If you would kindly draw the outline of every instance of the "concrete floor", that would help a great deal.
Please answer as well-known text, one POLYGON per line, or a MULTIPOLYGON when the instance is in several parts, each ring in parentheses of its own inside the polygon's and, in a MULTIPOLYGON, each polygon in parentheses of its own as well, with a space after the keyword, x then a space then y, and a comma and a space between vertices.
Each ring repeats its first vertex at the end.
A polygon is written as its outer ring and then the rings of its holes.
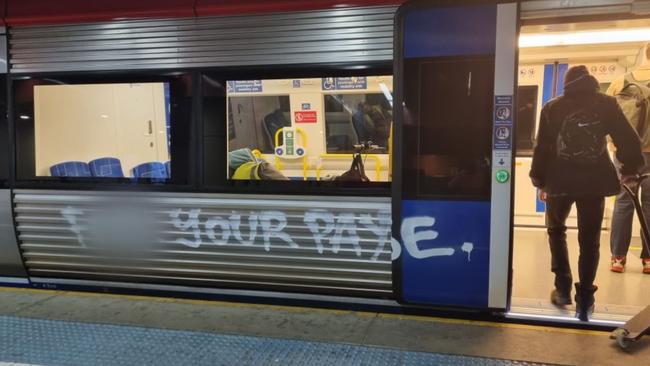
POLYGON ((608 333, 496 323, 472 322, 459 320, 330 310, 161 298, 2 288, 0 292, 0 315, 45 319, 142 326, 147 327, 270 337, 376 346, 407 350, 511 359, 568 365, 640 365, 650 359, 650 338, 644 339, 628 351, 620 351, 608 337, 608 333))
MULTIPOLYGON (((601 236, 601 256, 596 283, 599 287, 597 298, 596 313, 605 318, 616 319, 618 315, 623 315, 628 317, 637 313, 650 303, 650 275, 642 275, 642 265, 639 259, 640 249, 640 240, 632 243, 632 247, 628 256, 628 263, 626 272, 622 274, 613 273, 609 269, 610 262, 609 235, 606 231, 601 236)), ((539 307, 551 310, 555 308, 549 302, 549 294, 553 288, 554 277, 550 269, 551 262, 546 233, 544 229, 528 229, 516 228, 514 239, 513 278, 513 307, 539 307)), ((577 270, 578 254, 577 231, 571 230, 568 234, 568 239, 574 280, 578 281, 577 270)))

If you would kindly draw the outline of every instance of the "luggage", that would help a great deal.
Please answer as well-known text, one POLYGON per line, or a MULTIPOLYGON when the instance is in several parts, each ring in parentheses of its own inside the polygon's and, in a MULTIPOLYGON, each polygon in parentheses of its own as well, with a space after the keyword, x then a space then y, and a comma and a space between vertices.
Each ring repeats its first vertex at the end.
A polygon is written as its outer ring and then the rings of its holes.
POLYGON ((234 180, 289 180, 285 176, 276 169, 269 163, 256 157, 251 150, 247 148, 240 149, 229 152, 229 161, 230 177, 234 180))
POLYGON ((232 180, 290 180, 277 170, 269 163, 265 161, 251 161, 241 165, 237 168, 232 176, 232 180))
POLYGON ((338 177, 334 179, 335 181, 348 182, 370 182, 370 179, 366 176, 365 169, 362 157, 360 153, 354 154, 352 164, 350 169, 338 177))

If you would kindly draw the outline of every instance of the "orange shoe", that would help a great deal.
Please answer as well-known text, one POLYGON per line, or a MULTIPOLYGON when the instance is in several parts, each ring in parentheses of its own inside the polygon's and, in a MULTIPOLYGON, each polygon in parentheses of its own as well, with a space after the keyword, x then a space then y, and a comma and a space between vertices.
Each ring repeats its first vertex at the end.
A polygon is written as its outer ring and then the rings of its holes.
POLYGON ((619 273, 623 273, 625 270, 626 261, 626 257, 618 256, 613 256, 611 260, 611 265, 610 269, 612 272, 619 273))
POLYGON ((650 258, 645 258, 647 259, 643 259, 643 273, 646 274, 650 274, 650 258))

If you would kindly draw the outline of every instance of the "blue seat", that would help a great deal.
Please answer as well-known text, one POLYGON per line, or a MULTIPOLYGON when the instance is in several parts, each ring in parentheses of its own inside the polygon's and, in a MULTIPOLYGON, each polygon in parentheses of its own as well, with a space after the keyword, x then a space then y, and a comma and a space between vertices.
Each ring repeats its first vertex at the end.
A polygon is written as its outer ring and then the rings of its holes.
POLYGON ((123 178, 124 175, 120 160, 115 158, 108 157, 96 159, 90 162, 89 165, 92 176, 97 177, 104 177, 123 178))
POLYGON ((57 164, 50 167, 50 172, 53 177, 92 177, 88 163, 77 161, 70 161, 57 164))
POLYGON ((164 164, 159 162, 149 162, 147 163, 141 164, 133 168, 134 177, 139 178, 165 179, 169 178, 164 164))
POLYGON ((166 169, 167 175, 170 179, 171 177, 171 166, 170 161, 168 161, 164 163, 166 169))

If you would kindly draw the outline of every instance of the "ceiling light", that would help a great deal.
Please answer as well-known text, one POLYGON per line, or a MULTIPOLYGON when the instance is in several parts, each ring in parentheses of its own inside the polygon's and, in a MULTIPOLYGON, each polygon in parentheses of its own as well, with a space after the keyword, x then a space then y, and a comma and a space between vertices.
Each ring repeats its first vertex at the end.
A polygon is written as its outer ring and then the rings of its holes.
POLYGON ((600 44, 611 43, 634 42, 646 42, 650 41, 650 28, 639 28, 637 29, 611 30, 605 31, 590 31, 566 33, 551 33, 521 34, 519 41, 519 47, 524 48, 575 45, 600 44))

